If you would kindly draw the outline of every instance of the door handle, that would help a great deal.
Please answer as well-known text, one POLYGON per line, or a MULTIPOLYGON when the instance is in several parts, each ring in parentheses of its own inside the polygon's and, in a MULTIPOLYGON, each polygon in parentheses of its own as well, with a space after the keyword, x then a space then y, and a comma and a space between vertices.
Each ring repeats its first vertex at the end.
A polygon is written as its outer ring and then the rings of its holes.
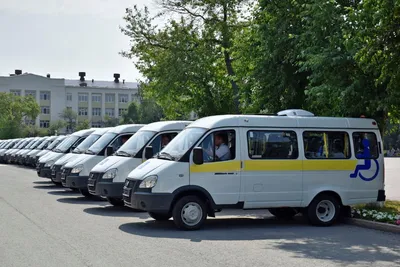
POLYGON ((238 173, 230 173, 224 172, 226 173, 219 172, 218 173, 214 173, 214 175, 233 175, 238 173))

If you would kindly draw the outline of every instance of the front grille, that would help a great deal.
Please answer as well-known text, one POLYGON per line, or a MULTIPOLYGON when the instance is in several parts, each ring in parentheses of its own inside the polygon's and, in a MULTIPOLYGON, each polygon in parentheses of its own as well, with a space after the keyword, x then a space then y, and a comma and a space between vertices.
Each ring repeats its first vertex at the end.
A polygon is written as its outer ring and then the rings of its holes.
POLYGON ((61 175, 61 181, 63 186, 66 186, 66 179, 70 174, 72 170, 72 168, 64 168, 61 175))
POLYGON ((52 170, 52 176, 56 176, 57 173, 60 172, 62 165, 53 165, 52 170))
POLYGON ((104 173, 95 173, 91 172, 89 176, 88 183, 88 188, 89 192, 94 193, 95 193, 97 181, 98 183, 104 173))
POLYGON ((44 169, 45 164, 46 163, 37 163, 37 171, 40 171, 43 167, 44 169))
POLYGON ((126 179, 125 184, 123 188, 123 198, 125 205, 126 205, 130 206, 132 193, 133 191, 134 193, 139 186, 142 180, 130 179, 126 179))

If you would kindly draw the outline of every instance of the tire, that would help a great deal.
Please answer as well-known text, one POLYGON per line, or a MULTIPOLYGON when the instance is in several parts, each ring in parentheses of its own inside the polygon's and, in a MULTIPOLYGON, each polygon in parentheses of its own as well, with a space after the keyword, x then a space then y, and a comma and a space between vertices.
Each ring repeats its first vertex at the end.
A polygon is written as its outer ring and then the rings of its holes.
POLYGON ((288 220, 292 219, 298 212, 296 209, 292 208, 272 208, 268 209, 272 215, 273 215, 279 219, 288 220))
POLYGON ((319 226, 331 226, 336 222, 340 215, 341 205, 338 199, 334 196, 327 194, 322 194, 317 196, 316 196, 310 204, 307 209, 307 216, 309 221, 312 225, 319 226))
POLYGON ((177 201, 174 206, 172 212, 173 219, 175 224, 179 229, 186 230, 196 230, 200 229, 203 225, 207 217, 207 209, 206 205, 203 200, 196 196, 184 196, 177 201), (193 215, 190 217, 196 216, 196 218, 192 218, 186 217, 186 219, 184 215, 185 211, 188 216, 190 211, 193 215), (190 222, 191 219, 194 222, 190 222))
POLYGON ((88 189, 79 189, 79 192, 84 196, 88 198, 93 196, 89 193, 88 189))
POLYGON ((118 207, 122 207, 124 206, 124 202, 123 199, 117 198, 107 198, 107 201, 114 206, 118 207))
POLYGON ((167 221, 172 217, 171 214, 157 213, 152 212, 148 212, 149 216, 156 220, 157 221, 167 221))

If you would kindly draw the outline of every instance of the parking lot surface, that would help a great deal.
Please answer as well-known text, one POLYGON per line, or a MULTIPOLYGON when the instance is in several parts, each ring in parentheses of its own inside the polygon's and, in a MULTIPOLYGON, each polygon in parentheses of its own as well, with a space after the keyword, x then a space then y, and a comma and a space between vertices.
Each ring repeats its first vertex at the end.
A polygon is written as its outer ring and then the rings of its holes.
MULTIPOLYGON (((347 225, 341 225, 325 228, 309 226, 301 217, 291 222, 277 221, 265 211, 225 211, 219 214, 217 218, 208 220, 203 230, 192 232, 177 231, 171 220, 163 223, 155 222, 144 213, 134 212, 128 209, 111 207, 106 201, 89 200, 76 193, 55 186, 47 180, 38 178, 33 170, 14 166, 0 165, 0 267, 23 266, 75 266, 191 266, 275 266, 284 267, 288 266, 305 267, 316 266, 320 267, 341 266, 400 266, 400 235, 391 234, 347 225)), ((398 186, 398 182, 387 178, 387 184, 398 186)), ((393 197, 400 191, 397 186, 397 191, 393 189, 393 197)))

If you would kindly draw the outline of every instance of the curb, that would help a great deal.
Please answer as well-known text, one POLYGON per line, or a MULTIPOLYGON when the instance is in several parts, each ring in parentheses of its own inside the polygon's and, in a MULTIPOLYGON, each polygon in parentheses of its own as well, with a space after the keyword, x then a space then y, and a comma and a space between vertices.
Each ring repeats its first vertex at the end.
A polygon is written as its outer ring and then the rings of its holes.
POLYGON ((358 226, 371 229, 400 234, 400 226, 393 225, 385 223, 375 222, 376 221, 371 221, 360 219, 353 218, 349 218, 345 220, 345 223, 352 225, 358 226))

